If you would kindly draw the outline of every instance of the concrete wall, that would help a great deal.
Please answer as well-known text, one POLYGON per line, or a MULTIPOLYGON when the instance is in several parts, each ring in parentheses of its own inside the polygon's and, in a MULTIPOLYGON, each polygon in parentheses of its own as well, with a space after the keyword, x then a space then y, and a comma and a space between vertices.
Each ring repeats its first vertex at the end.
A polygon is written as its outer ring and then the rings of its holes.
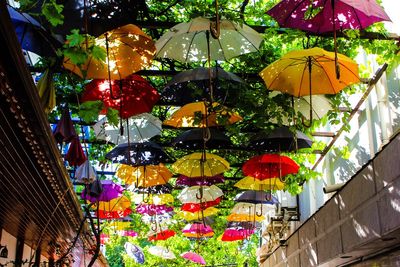
POLYGON ((360 261, 361 257, 381 252, 385 249, 392 248, 400 243, 400 133, 371 161, 366 165, 338 192, 321 208, 286 240, 286 246, 279 246, 262 266, 335 266, 354 261, 360 261))

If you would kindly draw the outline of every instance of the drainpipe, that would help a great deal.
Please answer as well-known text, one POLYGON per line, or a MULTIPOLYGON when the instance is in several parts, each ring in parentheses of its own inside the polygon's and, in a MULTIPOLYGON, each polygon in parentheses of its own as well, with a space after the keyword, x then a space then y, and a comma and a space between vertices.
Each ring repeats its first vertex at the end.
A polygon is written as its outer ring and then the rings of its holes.
POLYGON ((387 85, 386 72, 381 75, 383 76, 377 81, 377 82, 375 86, 378 102, 379 117, 381 132, 382 146, 388 143, 393 132, 393 130, 391 122, 390 110, 388 98, 388 89, 387 85))

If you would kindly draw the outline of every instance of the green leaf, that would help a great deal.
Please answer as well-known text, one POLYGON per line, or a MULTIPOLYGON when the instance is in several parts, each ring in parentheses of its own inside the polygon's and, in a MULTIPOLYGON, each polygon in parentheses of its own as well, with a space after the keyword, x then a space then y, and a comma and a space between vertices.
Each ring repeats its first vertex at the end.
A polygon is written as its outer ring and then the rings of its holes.
POLYGON ((68 47, 80 47, 83 42, 85 41, 85 37, 81 34, 80 34, 78 29, 75 29, 71 30, 71 32, 72 34, 66 36, 67 42, 68 47))
POLYGON ((89 101, 85 102, 80 105, 80 109, 78 113, 79 115, 82 119, 84 121, 87 123, 91 123, 96 121, 100 112, 103 108, 103 103, 99 100, 95 101, 89 101))
POLYGON ((91 54, 93 58, 98 60, 105 61, 106 59, 106 50, 103 48, 99 46, 94 45, 91 51, 91 54))
POLYGON ((63 51, 64 56, 70 59, 73 64, 77 65, 81 65, 85 63, 88 57, 88 55, 84 50, 75 48, 68 48, 63 51))
POLYGON ((51 25, 55 27, 55 26, 63 24, 64 20, 64 16, 62 13, 64 6, 62 5, 57 4, 55 0, 51 0, 43 5, 42 8, 42 13, 45 17, 50 23, 51 25))
POLYGON ((108 107, 106 117, 107 117, 108 123, 114 125, 112 126, 118 127, 119 121, 119 114, 118 110, 113 109, 108 107))

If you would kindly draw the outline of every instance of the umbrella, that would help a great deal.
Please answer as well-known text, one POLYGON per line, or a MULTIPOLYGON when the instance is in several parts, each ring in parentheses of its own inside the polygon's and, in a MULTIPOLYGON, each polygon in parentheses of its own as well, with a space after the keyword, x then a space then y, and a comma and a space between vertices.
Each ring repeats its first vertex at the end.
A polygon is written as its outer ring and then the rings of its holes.
POLYGON ((107 116, 97 122, 93 127, 93 129, 97 139, 102 140, 115 144, 128 143, 128 130, 129 132, 129 141, 134 142, 140 142, 147 141, 151 138, 157 135, 161 134, 162 127, 161 129, 162 122, 156 117, 151 114, 147 113, 143 113, 129 118, 128 121, 124 120, 122 124, 124 130, 124 135, 121 135, 120 128, 114 127, 108 123, 107 116))
POLYGON ((228 162, 224 159, 215 154, 205 153, 193 153, 183 157, 175 162, 171 167, 174 172, 190 177, 197 177, 214 176, 222 173, 228 170, 230 166, 228 162))
POLYGON ((128 228, 131 228, 132 226, 131 222, 129 221, 113 221, 109 224, 112 229, 116 231, 124 231, 128 228))
POLYGON ((114 149, 107 153, 105 157, 110 160, 114 163, 120 163, 129 165, 133 166, 150 165, 156 165, 162 162, 169 162, 170 158, 164 151, 161 146, 155 143, 150 141, 139 143, 127 143, 121 144, 114 148, 114 149))
POLYGON ((235 213, 228 215, 227 220, 230 222, 250 222, 254 224, 258 222, 261 222, 265 220, 265 218, 263 215, 259 216, 255 214, 233 214, 235 213))
POLYGON ((212 201, 210 201, 199 203, 184 203, 181 207, 181 209, 182 211, 195 212, 207 209, 207 208, 218 205, 220 203, 221 199, 220 197, 212 201))
POLYGON ((285 186, 285 182, 284 184, 279 178, 272 178, 261 180, 259 180, 253 177, 247 176, 246 177, 238 181, 234 186, 240 188, 240 189, 257 190, 283 190, 285 186))
POLYGON ((258 216, 264 215, 268 213, 274 212, 276 208, 275 205, 267 204, 257 204, 242 202, 240 202, 235 204, 231 211, 232 214, 240 214, 253 216, 255 214, 258 216))
POLYGON ((181 192, 177 197, 182 203, 202 203, 211 201, 215 201, 215 200, 223 195, 223 193, 221 189, 214 185, 210 185, 212 186, 194 186, 183 189, 181 192))
POLYGON ((123 218, 131 214, 132 212, 131 208, 125 208, 127 209, 119 210, 111 210, 113 211, 99 210, 99 212, 97 214, 98 218, 103 219, 114 219, 123 218))
POLYGON ((136 194, 132 195, 132 202, 136 204, 137 205, 142 203, 149 204, 160 205, 173 203, 174 201, 174 199, 172 195, 170 194, 160 194, 156 195, 150 194, 136 194))
POLYGON ((189 22, 177 24, 161 37, 156 43, 157 52, 156 57, 171 58, 183 62, 195 62, 208 59, 213 60, 228 60, 232 58, 243 54, 257 51, 260 44, 263 39, 261 35, 251 28, 244 24, 240 24, 226 20, 221 20, 219 25, 220 29, 220 34, 219 39, 209 38, 210 29, 212 22, 208 18, 197 17, 189 22))
POLYGON ((263 132, 258 133, 250 139, 250 143, 249 147, 254 149, 272 151, 280 152, 287 151, 295 151, 302 148, 310 148, 313 142, 306 135, 296 129, 295 133, 291 131, 289 127, 283 126, 273 130, 271 133, 267 134, 263 132))
POLYGON ((123 180, 127 184, 136 184, 134 186, 147 187, 166 184, 173 175, 165 166, 165 165, 161 163, 158 165, 149 165, 132 167, 132 166, 121 164, 116 172, 116 176, 123 180))
POLYGON ((105 108, 112 108, 119 111, 120 117, 126 119, 132 116, 151 111, 154 105, 159 100, 159 95, 156 89, 150 85, 150 83, 140 76, 136 74, 132 74, 124 79, 117 81, 111 81, 111 88, 108 80, 98 79, 93 80, 85 86, 85 90, 82 95, 81 100, 82 102, 99 100, 103 102, 105 108))
POLYGON ((117 230, 116 233, 121 236, 127 236, 134 237, 138 236, 138 233, 132 230, 117 230))
POLYGON ((196 221, 203 220, 203 218, 214 215, 220 211, 216 208, 214 207, 210 207, 202 211, 193 212, 183 211, 179 211, 178 214, 181 218, 187 221, 196 221))
POLYGON ((333 108, 331 103, 325 96, 321 95, 314 95, 312 96, 311 97, 311 102, 309 97, 305 97, 297 98, 294 101, 294 109, 296 113, 299 112, 308 120, 310 120, 310 107, 312 111, 312 117, 317 119, 319 120, 327 114, 329 110, 332 110, 333 108))
POLYGON ((219 174, 211 177, 189 177, 182 175, 179 176, 176 181, 176 185, 179 186, 187 186, 204 185, 208 186, 219 183, 223 183, 224 181, 224 176, 219 174))
POLYGON ((17 37, 22 49, 35 53, 41 56, 55 56, 57 48, 61 47, 61 43, 57 40, 36 20, 33 17, 26 13, 19 12, 12 7, 7 4, 7 8, 11 18, 17 37))
POLYGON ((202 234, 213 233, 213 229, 208 225, 206 225, 202 223, 193 223, 191 224, 187 224, 182 230, 183 233, 191 233, 202 234))
POLYGON ((122 186, 115 183, 109 180, 101 180, 102 190, 102 192, 97 196, 91 196, 89 192, 85 189, 82 191, 81 196, 82 199, 88 200, 93 203, 99 201, 109 201, 112 199, 122 196, 123 188, 122 186))
POLYGON ((214 236, 214 232, 209 232, 211 233, 200 234, 202 233, 182 233, 182 235, 190 239, 200 239, 212 237, 214 236))
POLYGON ((104 245, 104 244, 108 243, 110 238, 108 234, 100 234, 100 243, 104 245))
POLYGON ((66 142, 67 143, 71 142, 73 139, 77 137, 77 134, 74 127, 73 123, 71 119, 70 113, 68 108, 64 108, 60 119, 57 124, 56 127, 53 132, 53 135, 57 142, 58 143, 66 142))
POLYGON ((261 180, 263 179, 276 178, 281 178, 289 174, 297 174, 299 167, 297 163, 288 157, 275 154, 264 154, 262 155, 255 156, 245 162, 242 168, 244 174, 248 176, 254 177, 261 180))
POLYGON ((80 68, 72 62, 70 58, 66 57, 65 56, 63 65, 66 69, 70 70, 82 78, 83 76, 82 70, 86 72, 85 79, 107 79, 118 80, 123 79, 131 74, 140 70, 150 65, 152 59, 155 53, 155 47, 153 42, 149 36, 147 35, 136 26, 131 24, 129 24, 104 33, 94 40, 95 44, 105 51, 107 55, 106 61, 99 60, 91 56, 87 60, 80 68))
POLYGON ((207 149, 211 149, 226 148, 232 147, 232 144, 229 138, 223 133, 216 129, 212 128, 197 128, 188 130, 181 134, 173 140, 172 145, 177 148, 184 149, 201 149, 205 146, 207 149))
POLYGON ((243 192, 242 192, 235 196, 234 201, 239 202, 243 202, 255 204, 274 204, 279 203, 278 201, 271 193, 263 191, 255 190, 248 190, 243 192))
POLYGON ((130 192, 145 194, 143 193, 150 194, 164 194, 171 193, 173 189, 171 185, 169 184, 162 184, 164 185, 159 185, 147 187, 131 187, 133 186, 128 187, 128 190, 132 191, 130 192))
POLYGON ((87 158, 84 152, 81 144, 79 140, 78 136, 75 136, 70 143, 68 150, 65 156, 65 160, 68 161, 69 165, 72 166, 80 166, 85 163, 86 160, 87 162, 87 158))
POLYGON ((157 234, 149 236, 149 241, 166 240, 171 237, 174 236, 175 236, 176 233, 172 230, 168 229, 157 233, 157 234))
POLYGON ((203 257, 196 253, 192 252, 184 252, 186 253, 182 253, 181 256, 182 257, 193 262, 198 263, 202 265, 205 265, 206 263, 203 257))
POLYGON ((153 255, 156 256, 160 257, 164 259, 176 259, 176 258, 175 254, 171 251, 164 247, 158 246, 152 246, 148 248, 148 252, 153 255))
POLYGON ((248 229, 226 228, 222 236, 222 241, 233 241, 242 240, 254 233, 254 230, 252 229, 250 230, 248 229))
POLYGON ((128 256, 136 261, 136 262, 140 264, 144 264, 145 260, 144 254, 141 248, 140 247, 129 242, 126 242, 124 246, 126 252, 128 256))
POLYGON ((108 211, 108 212, 117 211, 124 212, 126 209, 131 208, 131 203, 129 199, 125 196, 120 196, 122 197, 115 198, 109 201, 100 201, 96 203, 95 202, 94 209, 96 209, 97 208, 97 204, 99 210, 108 211))
POLYGON ((94 182, 96 178, 97 174, 94 168, 91 164, 90 161, 87 160, 77 168, 75 172, 75 179, 79 182, 87 184, 90 184, 94 182))
POLYGON ((229 125, 242 120, 241 116, 216 102, 212 102, 212 107, 208 107, 205 102, 193 102, 185 105, 172 114, 173 115, 162 123, 165 125, 170 126, 178 128, 191 127, 197 127, 201 128, 217 126, 229 125))
POLYGON ((154 215, 163 214, 169 212, 173 212, 173 208, 165 205, 144 204, 143 204, 139 204, 136 208, 136 212, 140 214, 154 215))
MULTIPOLYGON (((191 102, 202 101, 206 99, 210 101, 210 73, 209 69, 202 67, 181 72, 173 77, 166 85, 161 94, 161 100, 169 104, 187 104, 191 102)), ((211 79, 213 82, 214 91, 213 92, 214 100, 224 102, 228 99, 233 101, 237 99, 237 96, 240 89, 245 86, 245 82, 241 78, 234 74, 223 70, 223 69, 217 66, 211 69, 211 79)))

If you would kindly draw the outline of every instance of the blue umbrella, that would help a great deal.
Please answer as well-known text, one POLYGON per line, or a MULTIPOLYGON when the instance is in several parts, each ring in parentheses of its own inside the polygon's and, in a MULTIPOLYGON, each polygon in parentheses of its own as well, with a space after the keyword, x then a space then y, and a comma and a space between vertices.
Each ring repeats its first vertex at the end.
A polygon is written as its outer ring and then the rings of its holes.
POLYGON ((128 256, 135 260, 137 263, 142 264, 146 261, 145 260, 144 254, 141 248, 140 247, 129 242, 126 242, 124 246, 126 252, 128 256))
POLYGON ((55 56, 56 49, 61 46, 61 43, 55 39, 52 35, 45 30, 40 23, 28 14, 19 12, 12 7, 8 6, 8 11, 15 29, 16 34, 22 48, 23 49, 37 54, 41 56, 55 56))

